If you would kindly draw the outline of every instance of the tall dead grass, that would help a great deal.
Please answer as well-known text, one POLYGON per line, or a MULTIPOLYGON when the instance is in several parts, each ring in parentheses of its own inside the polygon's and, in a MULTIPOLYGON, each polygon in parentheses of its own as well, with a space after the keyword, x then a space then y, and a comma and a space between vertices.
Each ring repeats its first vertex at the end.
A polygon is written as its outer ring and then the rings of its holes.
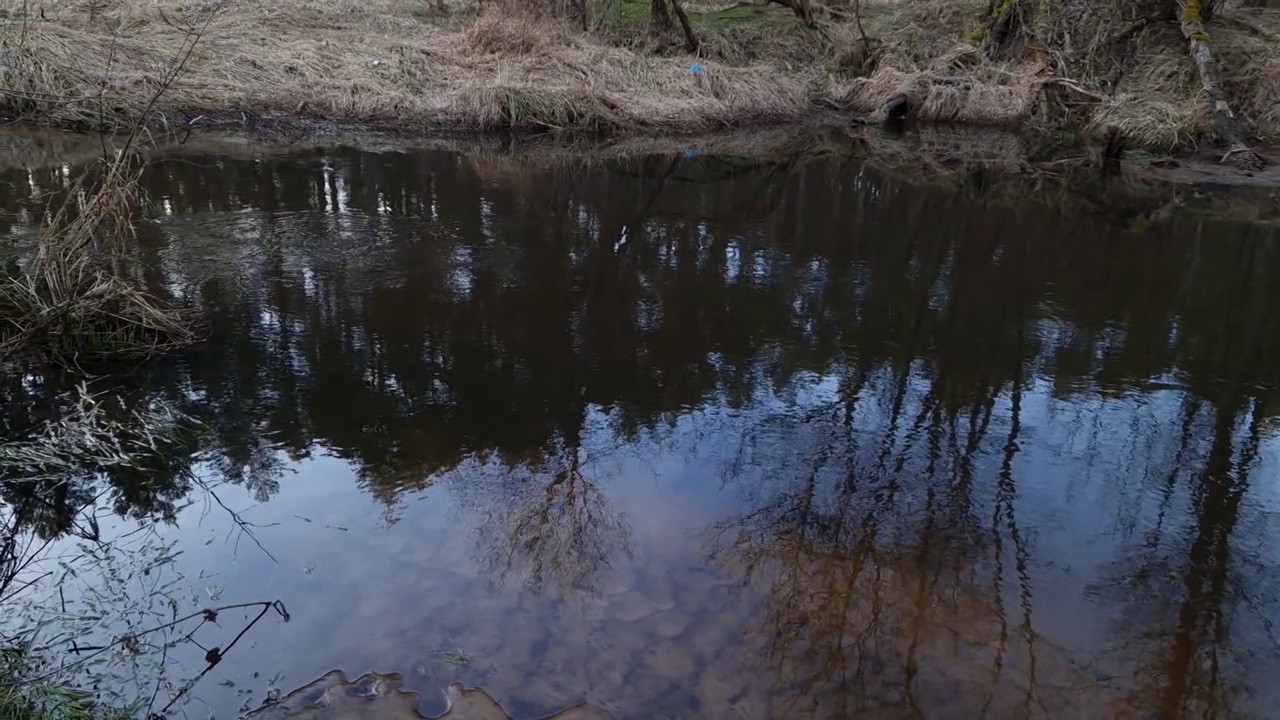
MULTIPOLYGON (((688 58, 651 57, 603 44, 550 20, 491 9, 459 33, 411 15, 399 0, 226 0, 208 23, 205 38, 155 109, 173 127, 196 117, 248 112, 417 127, 489 128, 514 125, 579 129, 634 127, 683 130, 798 117, 808 107, 805 80, 766 66, 736 67, 705 61, 703 72, 692 72, 688 58)), ((202 22, 202 9, 179 0, 97 0, 92 14, 82 2, 56 10, 51 20, 30 23, 20 43, 11 30, 0 42, 0 87, 14 88, 0 99, 10 112, 55 124, 93 127, 102 119, 115 126, 128 125, 162 84, 163 73, 192 25, 202 22)), ((25 0, 0 0, 0 12, 20 13, 25 0)))
POLYGON ((1255 122, 1263 131, 1275 136, 1280 136, 1280 56, 1267 60, 1258 67, 1254 80, 1253 92, 1247 105, 1247 111, 1255 118, 1255 122))
POLYGON ((0 280, 0 357, 15 353, 32 353, 58 359, 142 356, 191 343, 197 338, 189 315, 125 279, 120 269, 123 254, 134 237, 138 171, 129 169, 124 159, 112 163, 99 183, 75 182, 66 199, 42 227, 37 254, 23 273, 0 280))
MULTIPOLYGON (((869 26, 875 36, 887 39, 876 71, 868 77, 834 83, 832 94, 859 113, 871 113, 890 97, 902 93, 911 99, 915 115, 928 120, 1005 125, 1078 123, 1087 134, 1105 135, 1115 129, 1132 145, 1165 151, 1190 147, 1214 134, 1213 121, 1171 6, 1162 0, 1073 0, 1031 4, 1027 43, 992 61, 977 50, 973 28, 989 10, 986 3, 967 0, 874 0, 864 5, 869 26), (1046 87, 1064 88, 1046 101, 1046 87)), ((1209 28, 1229 101, 1263 137, 1280 138, 1280 11, 1234 5, 1221 7, 1209 28)))
MULTIPOLYGON (((824 2, 812 28, 781 9, 744 8, 712 0, 688 3, 695 30, 703 37, 706 56, 697 58, 643 41, 647 4, 628 0, 591 0, 592 18, 626 10, 628 22, 583 33, 574 22, 559 20, 576 0, 74 0, 44 5, 45 18, 20 20, 30 0, 0 0, 0 15, 10 19, 0 30, 0 111, 63 127, 128 126, 164 82, 165 72, 195 26, 208 22, 204 40, 156 106, 158 124, 172 128, 257 115, 371 124, 410 129, 496 130, 514 127, 612 132, 625 129, 690 132, 801 118, 816 105, 834 105, 864 116, 898 93, 910 95, 917 117, 936 121, 1011 126, 1061 121, 1042 114, 1045 83, 1067 78, 1084 92, 1069 91, 1070 119, 1100 133, 1115 127, 1137 144, 1166 149, 1191 144, 1211 131, 1178 28, 1153 17, 1135 33, 1125 29, 1128 9, 1167 6, 1166 0, 1074 0, 1037 4, 1032 33, 1048 46, 991 61, 976 47, 973 32, 988 9, 986 0, 864 0, 855 19, 848 3, 824 2)), ((1263 135, 1280 133, 1280 12, 1231 5, 1211 25, 1229 99, 1263 135)))
POLYGON ((1215 30, 1213 37, 1223 73, 1223 84, 1237 108, 1258 132, 1274 141, 1280 139, 1280 8, 1233 8, 1222 27, 1215 30))
POLYGON ((1212 120, 1206 104, 1200 97, 1194 67, 1187 61, 1184 47, 1174 47, 1146 54, 1131 65, 1113 92, 1100 103, 1090 120, 1090 131, 1101 133, 1106 127, 1115 127, 1126 137, 1140 146, 1166 151, 1188 146, 1212 132, 1212 120))
POLYGON ((1007 126, 1027 122, 1030 118, 1042 83, 1041 66, 1032 63, 1000 65, 987 63, 978 57, 976 49, 966 45, 957 45, 954 50, 925 68, 905 71, 890 66, 882 67, 869 77, 860 78, 835 86, 833 93, 841 103, 859 113, 872 116, 892 97, 903 94, 911 100, 913 117, 934 122, 1007 126))

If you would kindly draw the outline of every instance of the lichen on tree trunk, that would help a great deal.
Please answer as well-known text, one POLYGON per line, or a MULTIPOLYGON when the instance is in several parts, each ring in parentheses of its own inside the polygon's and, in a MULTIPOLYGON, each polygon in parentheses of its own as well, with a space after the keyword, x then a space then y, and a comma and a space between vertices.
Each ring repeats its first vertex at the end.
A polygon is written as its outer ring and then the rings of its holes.
POLYGON ((1216 133, 1229 147, 1224 159, 1244 169, 1261 169, 1266 162, 1249 145, 1245 128, 1237 116, 1232 112, 1219 83, 1216 64, 1213 59, 1210 45, 1211 39, 1205 28, 1200 0, 1180 0, 1182 34, 1189 44, 1190 55, 1196 66, 1203 91, 1210 108, 1216 133))

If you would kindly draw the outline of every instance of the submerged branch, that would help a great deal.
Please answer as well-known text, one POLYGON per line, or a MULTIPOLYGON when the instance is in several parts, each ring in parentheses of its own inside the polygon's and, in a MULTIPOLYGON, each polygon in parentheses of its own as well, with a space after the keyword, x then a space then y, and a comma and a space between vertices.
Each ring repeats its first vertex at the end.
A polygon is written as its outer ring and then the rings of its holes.
POLYGON ((211 486, 201 479, 195 479, 195 483, 203 489, 208 497, 212 498, 214 502, 228 514, 234 524, 242 534, 247 535, 262 552, 274 562, 278 564, 278 560, 259 540, 252 529, 258 527, 270 527, 255 524, 245 520, 238 512, 228 507, 211 486))

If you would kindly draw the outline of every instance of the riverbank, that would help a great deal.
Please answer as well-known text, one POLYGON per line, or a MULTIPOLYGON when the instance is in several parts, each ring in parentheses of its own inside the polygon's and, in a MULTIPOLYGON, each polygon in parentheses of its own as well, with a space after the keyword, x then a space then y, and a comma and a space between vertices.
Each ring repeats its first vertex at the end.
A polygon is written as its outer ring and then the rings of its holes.
MULTIPOLYGON (((0 14, 8 18, 0 39, 1 112, 23 122, 81 129, 125 126, 151 109, 160 128, 255 126, 274 119, 352 123, 408 131, 564 130, 601 133, 629 131, 679 133, 804 119, 821 109, 873 120, 887 99, 909 96, 913 115, 923 120, 1048 129, 1098 137, 1115 130, 1134 145, 1163 150, 1190 148, 1210 135, 1214 125, 1175 22, 1146 22, 1127 33, 1112 72, 1105 77, 1076 62, 1049 62, 1039 47, 995 59, 978 49, 984 0, 877 0, 861 5, 814 5, 808 23, 793 10, 775 5, 691 5, 687 10, 699 51, 689 54, 677 26, 669 35, 649 33, 649 2, 625 0, 590 5, 586 30, 509 4, 481 7, 424 0, 231 0, 193 5, 175 0, 120 0, 50 4, 0 0, 0 14), (1078 78, 1060 74, 1079 66, 1078 78)), ((1280 11, 1232 7, 1221 10, 1212 29, 1225 92, 1242 118, 1264 138, 1280 132, 1280 11)))

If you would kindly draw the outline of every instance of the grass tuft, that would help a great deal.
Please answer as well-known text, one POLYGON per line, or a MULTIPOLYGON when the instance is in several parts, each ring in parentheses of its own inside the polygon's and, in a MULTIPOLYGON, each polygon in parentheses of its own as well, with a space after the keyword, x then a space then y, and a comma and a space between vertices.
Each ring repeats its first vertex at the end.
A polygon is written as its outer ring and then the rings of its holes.
POLYGON ((1172 51, 1152 54, 1142 59, 1127 75, 1118 92, 1108 97, 1100 104, 1090 120, 1090 132, 1099 136, 1107 126, 1114 126, 1133 143, 1153 150, 1168 151, 1187 147, 1212 132, 1212 120, 1195 78, 1195 70, 1176 49, 1172 51))
POLYGON ((844 105, 861 114, 873 116, 893 96, 903 94, 910 98, 915 116, 923 120, 997 126, 1006 126, 1029 121, 1039 88, 1035 68, 1012 66, 1008 68, 985 66, 969 70, 903 72, 892 68, 882 68, 867 78, 858 78, 832 91, 844 105))
POLYGON ((602 98, 583 91, 562 89, 544 90, 520 87, 498 86, 477 88, 463 95, 462 106, 481 129, 493 129, 530 127, 545 129, 604 131, 617 127, 620 121, 614 108, 602 98))
POLYGON ((1253 90, 1247 104, 1247 110, 1252 115, 1259 130, 1274 137, 1280 135, 1280 57, 1267 60, 1258 68, 1253 78, 1253 90))
POLYGON ((1280 138, 1280 9, 1248 8, 1233 8, 1228 16, 1213 28, 1214 47, 1221 70, 1223 88, 1235 103, 1233 107, 1243 114, 1259 133, 1272 139, 1280 138))
POLYGON ((128 720, 129 714, 110 710, 105 711, 97 708, 85 694, 70 689, 51 685, 41 690, 42 699, 34 700, 26 694, 13 687, 4 685, 5 679, 0 677, 0 720, 128 720))
POLYGON ((42 228, 37 255, 25 272, 0 281, 0 354, 33 353, 61 359, 144 356, 189 344, 197 338, 187 314, 125 280, 118 270, 121 251, 134 235, 137 171, 126 170, 123 160, 113 163, 96 187, 73 186, 67 199, 42 228))

